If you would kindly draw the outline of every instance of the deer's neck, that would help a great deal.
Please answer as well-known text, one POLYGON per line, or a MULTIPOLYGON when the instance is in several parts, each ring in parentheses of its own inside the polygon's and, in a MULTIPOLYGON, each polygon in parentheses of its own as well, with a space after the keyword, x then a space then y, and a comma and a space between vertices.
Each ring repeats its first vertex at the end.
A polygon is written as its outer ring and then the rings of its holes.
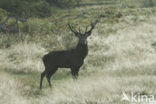
POLYGON ((88 45, 86 44, 78 43, 76 47, 76 51, 78 52, 80 58, 81 57, 83 59, 87 56, 88 52, 88 45))

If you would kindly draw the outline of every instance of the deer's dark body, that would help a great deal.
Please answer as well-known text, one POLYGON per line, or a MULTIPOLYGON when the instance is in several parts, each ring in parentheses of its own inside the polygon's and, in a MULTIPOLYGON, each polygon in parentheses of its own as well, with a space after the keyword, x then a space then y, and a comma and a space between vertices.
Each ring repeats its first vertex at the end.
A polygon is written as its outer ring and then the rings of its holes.
POLYGON ((83 65, 85 57, 87 56, 88 52, 88 47, 87 42, 86 40, 88 36, 90 36, 91 33, 95 25, 96 24, 92 24, 92 28, 87 32, 84 33, 86 34, 83 34, 79 33, 71 28, 69 24, 69 29, 70 27, 71 31, 75 33, 75 34, 79 39, 79 41, 76 47, 72 49, 68 50, 60 51, 54 51, 47 54, 43 56, 43 62, 45 67, 45 71, 41 74, 40 87, 41 90, 42 88, 42 81, 45 76, 47 77, 47 81, 48 81, 50 88, 51 86, 51 84, 50 79, 52 75, 56 72, 58 68, 69 68, 71 69, 71 73, 73 77, 73 78, 77 79, 79 70, 82 65, 83 65))
POLYGON ((88 48, 87 44, 83 44, 79 43, 75 49, 73 49, 65 51, 57 51, 51 52, 44 56, 43 59, 44 65, 48 67, 49 65, 49 67, 64 68, 69 68, 80 67, 83 63, 85 57, 87 56, 88 52, 88 48))

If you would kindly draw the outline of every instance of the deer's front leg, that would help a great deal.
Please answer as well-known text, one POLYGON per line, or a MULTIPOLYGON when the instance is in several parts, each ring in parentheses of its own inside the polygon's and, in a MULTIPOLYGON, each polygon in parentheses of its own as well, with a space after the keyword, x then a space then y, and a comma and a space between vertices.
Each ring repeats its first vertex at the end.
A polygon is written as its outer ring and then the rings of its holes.
POLYGON ((78 77, 78 75, 80 67, 74 67, 72 68, 71 69, 71 73, 73 77, 73 79, 77 79, 78 77))

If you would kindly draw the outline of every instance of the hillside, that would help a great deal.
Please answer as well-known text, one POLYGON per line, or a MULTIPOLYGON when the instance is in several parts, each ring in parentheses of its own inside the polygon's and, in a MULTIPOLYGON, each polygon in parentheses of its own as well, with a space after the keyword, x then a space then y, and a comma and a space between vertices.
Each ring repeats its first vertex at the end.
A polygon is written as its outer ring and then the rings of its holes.
POLYGON ((156 69, 155 71, 156 64, 156 7, 142 7, 140 2, 135 3, 129 0, 114 2, 111 0, 100 0, 103 4, 90 0, 86 1, 83 1, 80 7, 69 9, 59 10, 50 17, 44 18, 30 18, 28 23, 20 24, 21 33, 17 34, 9 34, 0 33, 0 100, 0 104, 73 104, 114 104, 119 103, 131 104, 127 101, 122 102, 122 93, 125 92, 131 97, 131 92, 141 95, 151 95, 156 96, 156 92, 155 88, 156 82, 156 69), (90 25, 91 21, 95 21, 97 19, 100 21, 97 25, 92 34, 88 39, 89 53, 80 71, 78 81, 73 80, 69 69, 59 69, 51 79, 52 85, 53 87, 50 89, 45 77, 43 84, 43 90, 39 91, 40 74, 45 70, 41 59, 43 55, 51 51, 58 50, 64 50, 73 47, 77 44, 77 39, 68 28, 67 24, 68 22, 77 29, 80 25, 84 31, 86 26, 90 25), (25 27, 29 28, 24 32, 25 27))

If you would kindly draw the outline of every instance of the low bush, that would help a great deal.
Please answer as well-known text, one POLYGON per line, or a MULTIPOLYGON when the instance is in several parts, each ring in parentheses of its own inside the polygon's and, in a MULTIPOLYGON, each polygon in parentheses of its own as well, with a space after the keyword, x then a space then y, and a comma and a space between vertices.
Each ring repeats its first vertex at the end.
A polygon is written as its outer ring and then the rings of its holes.
POLYGON ((1 23, 3 19, 7 14, 8 13, 4 10, 0 8, 0 21, 1 23))
POLYGON ((142 1, 142 7, 155 7, 156 5, 156 0, 142 0, 140 2, 142 1))

